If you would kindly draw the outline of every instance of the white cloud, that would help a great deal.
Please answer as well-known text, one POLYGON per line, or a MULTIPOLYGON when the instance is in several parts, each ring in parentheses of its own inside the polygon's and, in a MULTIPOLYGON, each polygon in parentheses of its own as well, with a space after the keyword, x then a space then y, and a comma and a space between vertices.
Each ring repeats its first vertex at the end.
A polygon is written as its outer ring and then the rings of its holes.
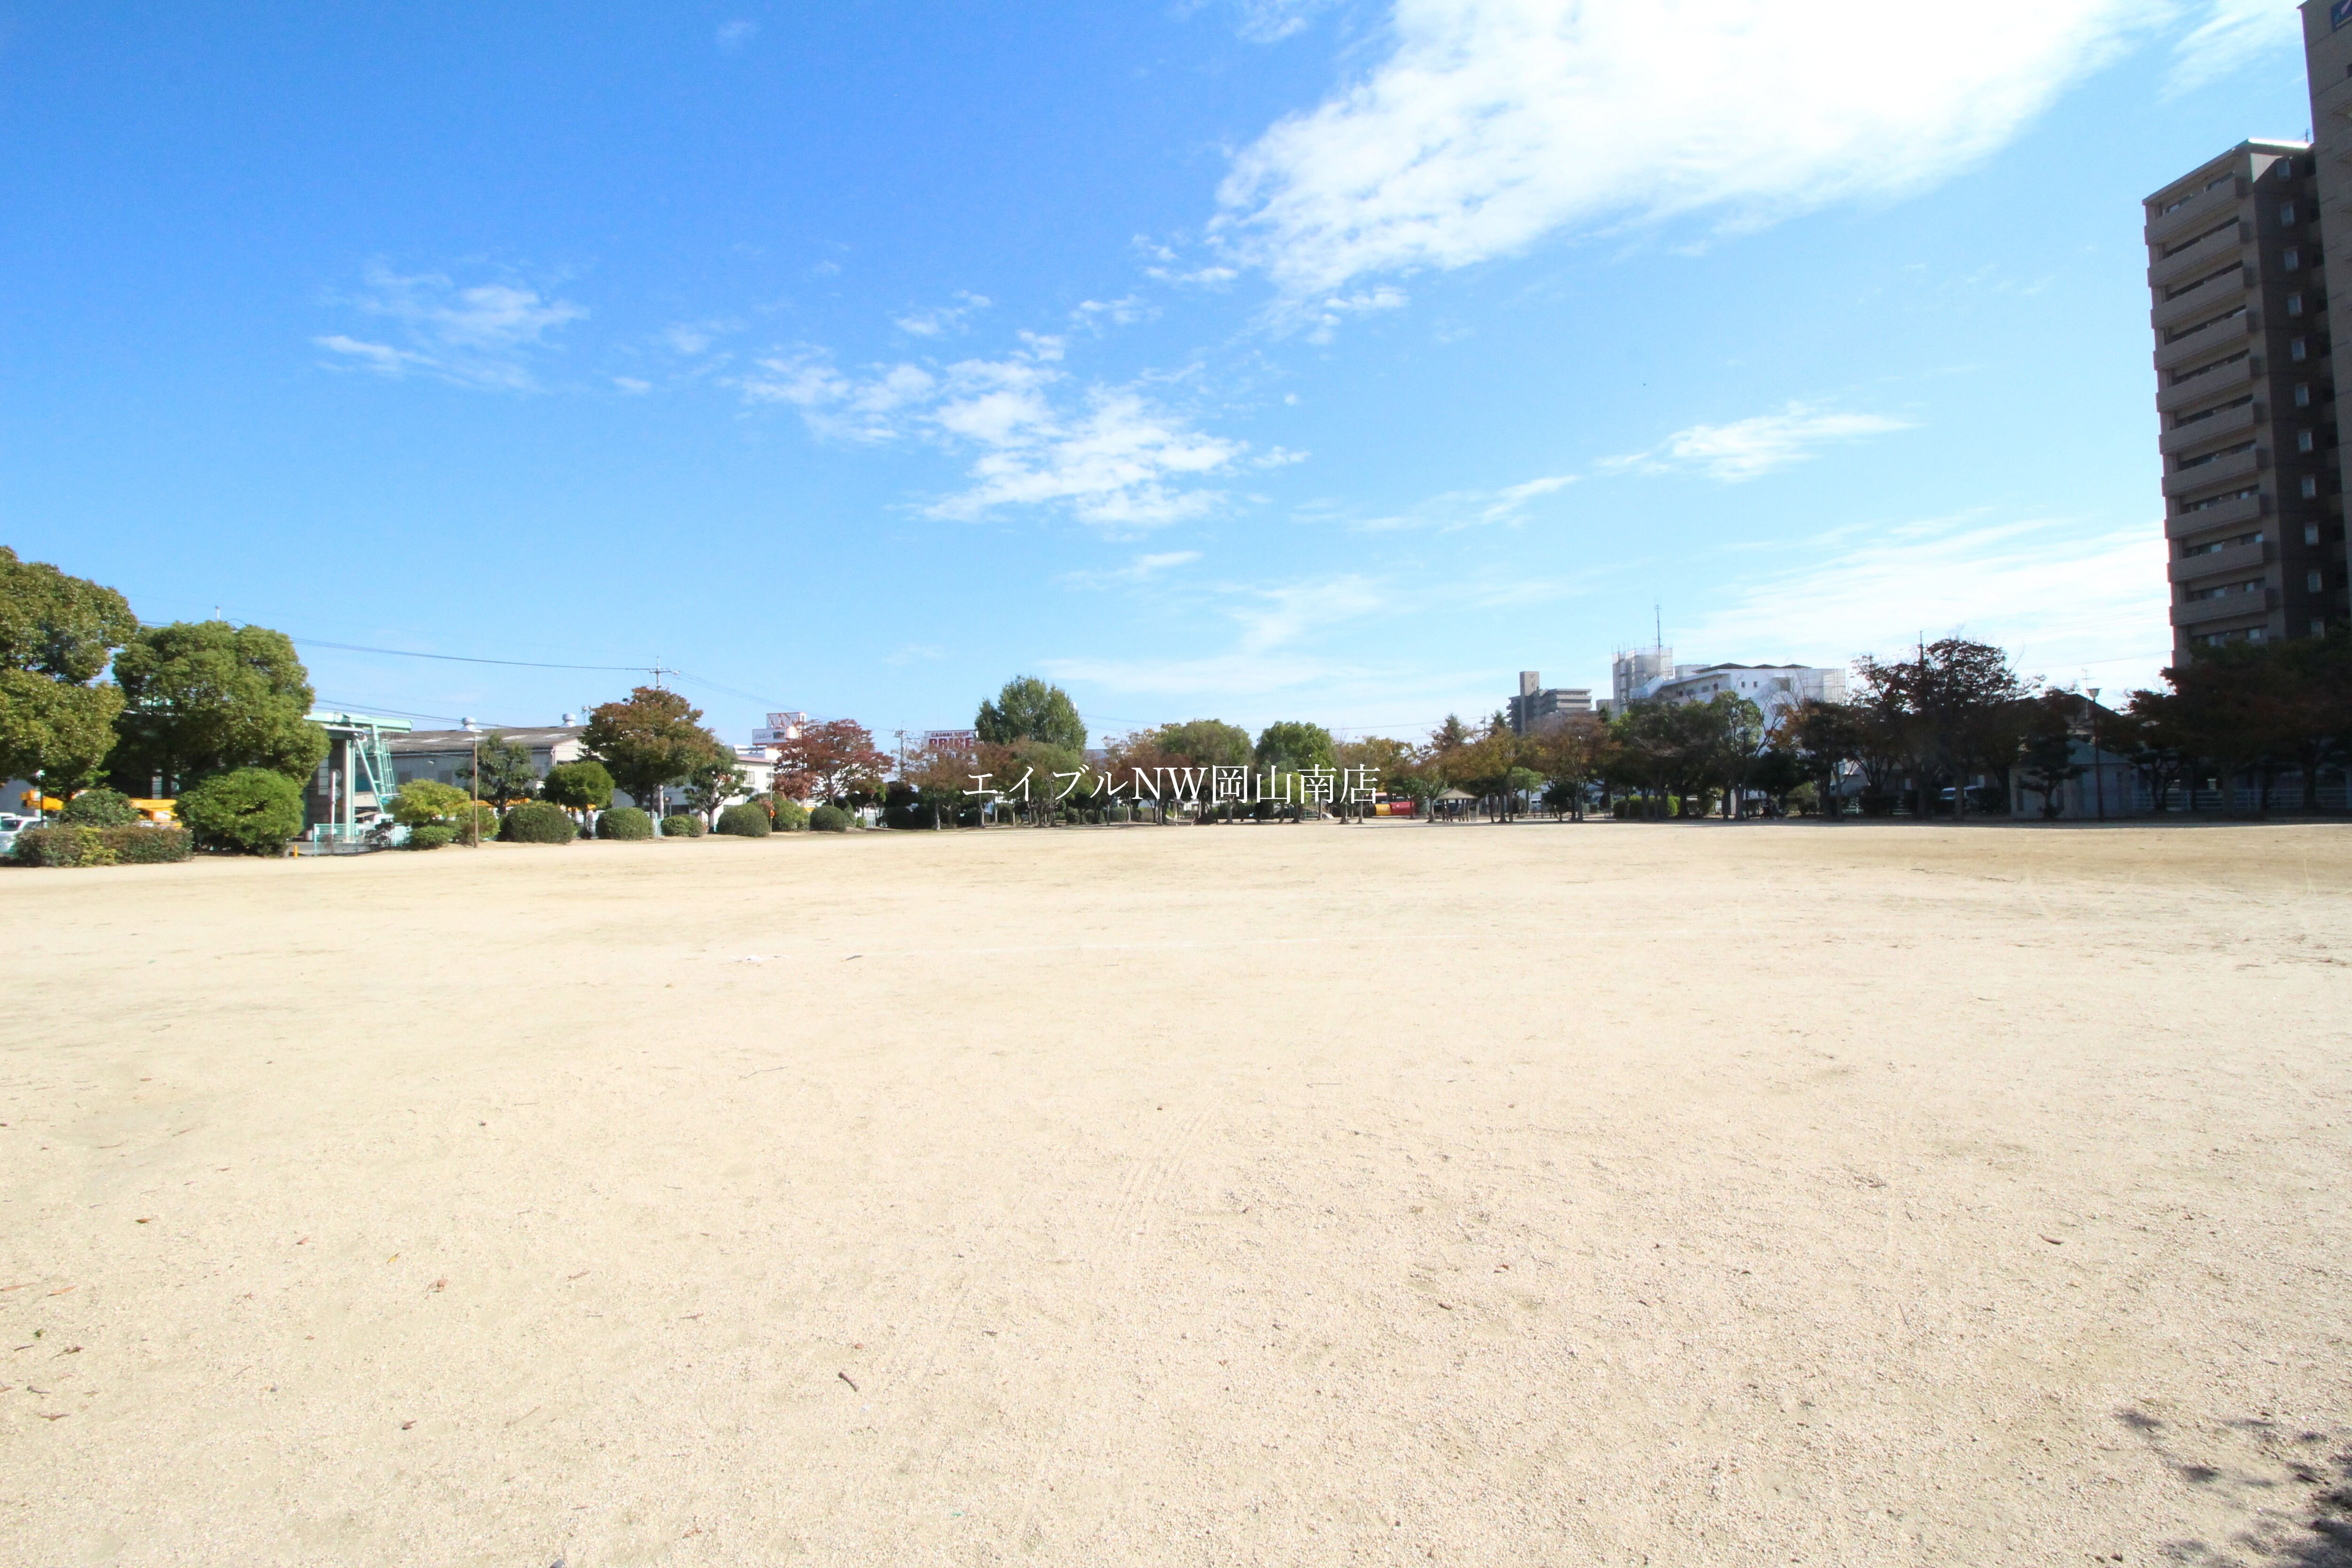
POLYGON ((633 395, 642 395, 649 393, 652 389, 650 383, 639 378, 615 375, 612 378, 614 385, 624 393, 633 395))
POLYGON ((2053 99, 2171 10, 2123 0, 1982 0, 1967 9, 1846 0, 1397 0, 1391 52, 1366 76, 1313 110, 1282 119, 1234 159, 1211 231, 1235 261, 1263 268, 1297 301, 1369 276, 1457 268, 1520 251, 1548 235, 1706 212, 1727 225, 1753 225, 1832 202, 1901 196, 1945 179, 2000 149, 2053 99))
POLYGON ((679 356, 692 358, 705 353, 721 338, 742 328, 742 321, 731 318, 720 318, 698 321, 671 323, 657 335, 662 344, 679 356))
POLYGON ((2302 39, 2300 13, 2293 4, 2275 0, 2213 0, 2208 18, 2175 44, 2173 65, 2166 81, 2168 97, 2187 92, 2225 77, 2266 56, 2299 68, 2302 39))
POLYGON ((1236 33, 1245 41, 1260 44, 1274 44, 1306 29, 1318 15, 1336 7, 1342 0, 1237 0, 1236 33))
POLYGON ((2038 519, 1992 524, 1965 517, 1867 533, 1844 533, 1813 562, 1748 581, 1722 607, 1675 631, 1675 642, 1684 657, 1755 661, 1786 658, 1840 666, 1864 653, 1897 656, 1917 640, 1958 633, 2008 647, 2021 672, 2062 682, 2088 676, 2088 683, 2117 689, 2150 685, 2169 657, 2166 551, 2159 523, 2091 533, 2060 520, 2038 519))
POLYGON ((759 31, 759 25, 754 20, 738 18, 725 22, 716 29, 715 41, 719 48, 730 52, 738 51, 746 47, 759 31))
POLYGON ((1678 431, 1647 451, 1602 459, 1603 468, 1657 474, 1688 468, 1727 483, 1751 479, 1815 456, 1821 447, 1911 427, 1909 422, 1884 416, 1825 412, 1794 402, 1777 414, 1755 416, 1724 425, 1696 425, 1678 431))
POLYGON ((1116 584, 1142 583, 1158 574, 1202 560, 1202 552, 1197 551, 1177 551, 1163 552, 1139 554, 1126 567, 1076 571, 1063 574, 1055 580, 1066 585, 1081 588, 1100 588, 1116 584))
POLYGON ((1200 433, 1183 415, 1160 406, 1137 386, 1093 385, 1071 396, 1060 338, 1023 333, 1024 347, 998 359, 962 360, 937 371, 908 363, 877 367, 858 377, 843 374, 823 350, 803 349, 765 358, 734 384, 749 402, 794 405, 818 433, 877 443, 917 436, 954 450, 975 451, 967 488, 924 509, 933 517, 971 521, 1003 507, 1053 507, 1114 532, 1132 532, 1208 513, 1223 501, 1223 493, 1202 483, 1231 470, 1250 455, 1247 444, 1200 433))
POLYGON ((410 344, 405 348, 335 334, 312 339, 315 344, 344 357, 338 363, 398 377, 417 370, 464 385, 490 390, 528 391, 537 388, 530 365, 531 353, 547 346, 547 334, 588 314, 584 306, 542 296, 537 289, 511 283, 489 283, 461 287, 442 274, 404 275, 373 266, 364 274, 364 291, 343 301, 393 323, 410 344))
POLYGON ((931 338, 966 330, 967 318, 976 310, 989 308, 992 302, 986 297, 968 292, 961 292, 956 296, 963 304, 912 312, 894 319, 894 325, 910 335, 931 338))
POLYGON ((1225 613, 1236 628, 1230 650, 1202 657, 1171 659, 1074 658, 1043 660, 1040 667, 1051 678, 1091 683, 1119 692, 1221 697, 1290 690, 1367 673, 1359 667, 1305 651, 1297 646, 1313 634, 1375 614, 1390 604, 1381 587, 1359 574, 1346 574, 1267 587, 1228 584, 1220 591, 1232 601, 1225 613))
POLYGON ((1130 295, 1113 300, 1104 301, 1089 300, 1081 302, 1071 313, 1071 320, 1076 324, 1098 332, 1106 323, 1112 325, 1130 325, 1154 317, 1158 312, 1139 296, 1130 295))
POLYGON ((1517 526, 1523 522, 1528 503, 1578 482, 1574 475, 1544 476, 1497 490, 1469 489, 1446 492, 1417 504, 1408 511, 1354 522, 1355 529, 1366 531, 1397 531, 1423 529, 1452 531, 1476 526, 1497 525, 1517 526))

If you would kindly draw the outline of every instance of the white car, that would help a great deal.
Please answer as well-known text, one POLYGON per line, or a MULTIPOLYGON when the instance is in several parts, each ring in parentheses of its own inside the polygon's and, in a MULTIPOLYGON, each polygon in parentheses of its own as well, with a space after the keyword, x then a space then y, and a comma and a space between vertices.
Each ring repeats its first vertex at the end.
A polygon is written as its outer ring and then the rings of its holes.
POLYGON ((13 852, 18 833, 24 829, 37 826, 39 819, 12 813, 0 813, 0 857, 13 852))

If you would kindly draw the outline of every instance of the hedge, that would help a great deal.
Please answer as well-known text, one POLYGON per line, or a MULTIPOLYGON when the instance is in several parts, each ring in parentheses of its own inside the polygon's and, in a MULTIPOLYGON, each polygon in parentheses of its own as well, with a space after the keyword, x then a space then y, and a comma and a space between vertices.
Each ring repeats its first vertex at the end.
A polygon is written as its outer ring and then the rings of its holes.
POLYGON ((70 824, 25 830, 18 835, 14 854, 18 864, 51 867, 91 867, 107 865, 170 863, 187 860, 193 852, 193 837, 186 829, 140 825, 100 827, 70 824))
POLYGON ((809 816, 808 826, 811 830, 822 832, 848 832, 852 819, 847 812, 837 806, 824 805, 815 808, 809 816))
POLYGON ((806 830, 809 825, 810 810, 796 801, 772 796, 774 810, 772 825, 776 831, 793 832, 806 830))
POLYGON ((596 823, 596 837, 608 840, 644 840, 653 837, 653 819, 642 809, 632 806, 614 808, 601 813, 596 823))
POLYGON ((118 827, 135 825, 140 820, 136 810, 122 793, 108 788, 92 788, 75 795, 67 802, 60 815, 66 824, 97 828, 118 827))
POLYGON ((300 785, 285 775, 262 768, 245 768, 207 777, 181 793, 176 812, 202 847, 259 855, 278 854, 303 827, 303 798, 300 785))
POLYGON ((702 836, 705 831, 703 821, 698 816, 688 814, 673 814, 661 819, 661 830, 664 837, 690 837, 702 836))
POLYGON ((767 812, 757 804, 742 804, 725 807, 719 816, 716 830, 719 835, 755 837, 770 836, 772 829, 767 812))
POLYGON ((431 850, 445 847, 455 841, 458 829, 443 824, 426 824, 410 828, 405 844, 406 848, 417 850, 431 850))
POLYGON ((545 844, 568 844, 577 837, 578 828, 571 816, 558 806, 543 802, 525 802, 509 811, 500 827, 499 837, 506 842, 545 844))

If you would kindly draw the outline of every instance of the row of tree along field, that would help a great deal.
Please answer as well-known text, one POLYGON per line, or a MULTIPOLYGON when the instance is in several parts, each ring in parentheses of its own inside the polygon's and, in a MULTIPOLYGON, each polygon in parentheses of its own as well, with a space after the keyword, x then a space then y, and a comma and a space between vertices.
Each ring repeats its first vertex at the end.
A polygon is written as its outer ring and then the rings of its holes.
MULTIPOLYGON (((2005 809, 2013 785, 2053 808, 2093 727, 2100 748, 2137 768, 2158 810, 2206 789, 2271 810, 2282 779, 2295 782, 2294 807, 2316 809, 2319 776, 2352 753, 2352 633, 2217 649, 2165 671, 2166 689, 2136 691, 2115 711, 2021 679, 2001 648, 1957 638, 1925 646, 1910 660, 1858 660, 1853 701, 1802 704, 1769 727, 1754 703, 1727 693, 1704 704, 1635 704, 1605 722, 1581 716, 1533 736, 1450 719, 1422 742, 1374 736, 1348 742, 1307 721, 1271 723, 1256 735, 1219 720, 1189 720, 1113 737, 1090 759, 1086 729, 1068 694, 1032 677, 1013 679, 975 714, 976 742, 892 758, 853 720, 807 725, 777 752, 773 793, 751 803, 771 826, 797 826, 803 804, 840 809, 876 805, 890 827, 1133 818, 1139 805, 1119 782, 1164 771, 1248 767, 1281 778, 1369 772, 1387 796, 1423 804, 1466 794, 1506 819, 1533 800, 1562 816, 1741 813, 1751 801, 1780 813, 1854 807, 1865 815, 2005 809), (982 778, 1038 785, 983 812, 982 778)), ((111 785, 81 808, 82 826, 126 834, 124 796, 170 795, 198 841, 219 848, 273 851, 302 830, 302 787, 329 752, 306 670, 284 633, 218 621, 142 626, 121 594, 0 548, 0 777, 26 777, 64 801, 111 785)), ((648 805, 677 790, 698 828, 719 826, 723 806, 744 788, 738 758, 683 697, 656 686, 592 710, 583 742, 591 756, 537 778, 528 749, 487 733, 462 789, 406 787, 390 810, 425 841, 506 831, 506 813, 532 800, 571 817, 574 831, 600 819, 618 789, 648 805)), ((1301 814, 1304 808, 1262 801, 1188 806, 1193 820, 1301 814)))

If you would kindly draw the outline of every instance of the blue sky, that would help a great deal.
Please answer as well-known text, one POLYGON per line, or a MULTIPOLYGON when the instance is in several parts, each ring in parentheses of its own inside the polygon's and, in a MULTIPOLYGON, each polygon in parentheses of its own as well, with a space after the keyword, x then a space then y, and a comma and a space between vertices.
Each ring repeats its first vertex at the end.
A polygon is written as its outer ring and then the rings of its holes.
POLYGON ((1835 662, 1958 630, 2007 643, 2029 673, 2115 688, 2151 682, 2168 646, 2139 196, 2246 136, 2302 136, 2310 120, 2292 7, 2243 1, 1990 0, 1968 7, 1441 0, 957 5, 842 4, 346 8, 7 5, 0 18, 0 542, 121 587, 149 621, 222 614, 293 632, 332 705, 520 725, 620 694, 628 673, 527 665, 665 666, 734 740, 772 706, 860 719, 880 732, 955 725, 1016 671, 1066 683, 1097 733, 1195 716, 1403 732, 1498 707, 1520 669, 1603 687, 1612 648, 1647 641, 1655 605, 1681 659, 1835 662), (335 643, 522 661, 473 665, 345 651, 335 643))

